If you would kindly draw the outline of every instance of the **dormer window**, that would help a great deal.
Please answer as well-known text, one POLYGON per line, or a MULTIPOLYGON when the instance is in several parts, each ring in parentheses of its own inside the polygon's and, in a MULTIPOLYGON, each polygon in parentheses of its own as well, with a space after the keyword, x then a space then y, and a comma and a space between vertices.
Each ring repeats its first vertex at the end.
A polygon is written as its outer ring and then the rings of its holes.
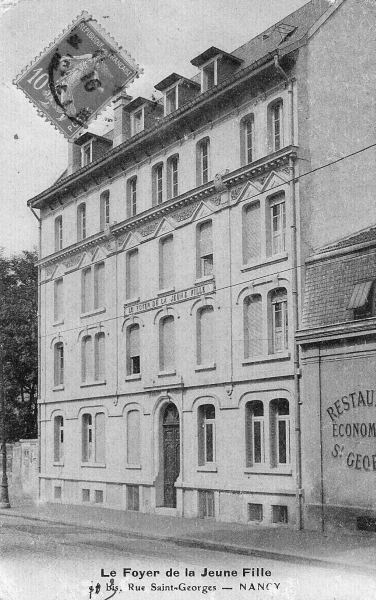
POLYGON ((201 89, 203 92, 217 85, 217 59, 216 59, 205 66, 203 66, 201 74, 201 89))
POLYGON ((368 318, 376 315, 376 298, 374 280, 367 280, 355 284, 349 304, 347 308, 353 310, 354 320, 368 318))
POLYGON ((165 115, 167 115, 173 112, 177 109, 178 103, 177 105, 178 95, 178 87, 174 86, 171 90, 167 91, 165 95, 165 115))
POLYGON ((141 109, 134 112, 131 116, 131 122, 132 136, 133 136, 140 132, 144 130, 144 111, 142 107, 141 109))
POLYGON ((92 162, 92 140, 91 140, 81 146, 81 165, 82 167, 87 165, 92 162))

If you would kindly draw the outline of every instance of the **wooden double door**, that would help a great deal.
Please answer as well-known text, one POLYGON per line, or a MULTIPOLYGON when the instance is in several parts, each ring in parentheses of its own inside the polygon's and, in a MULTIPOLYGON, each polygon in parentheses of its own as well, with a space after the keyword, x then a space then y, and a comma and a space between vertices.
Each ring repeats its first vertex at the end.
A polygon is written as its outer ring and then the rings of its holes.
POLYGON ((176 492, 175 483, 179 475, 180 469, 180 431, 179 414, 175 405, 171 403, 165 407, 163 418, 163 455, 164 507, 176 508, 176 492))

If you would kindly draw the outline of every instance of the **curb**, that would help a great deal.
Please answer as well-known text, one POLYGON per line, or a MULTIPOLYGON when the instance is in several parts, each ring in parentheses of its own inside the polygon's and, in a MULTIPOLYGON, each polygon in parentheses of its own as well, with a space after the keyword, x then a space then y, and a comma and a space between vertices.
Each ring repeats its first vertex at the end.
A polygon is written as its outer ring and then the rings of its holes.
POLYGON ((16 512, 0 509, 0 516, 6 516, 14 518, 20 518, 32 521, 48 523, 54 524, 59 526, 78 527, 98 532, 106 532, 121 537, 152 541, 162 541, 183 547, 198 548, 202 549, 236 554, 241 555, 287 562, 296 564, 319 567, 340 569, 348 571, 367 573, 375 575, 375 571, 374 567, 333 561, 321 558, 307 556, 296 554, 290 554, 276 551, 238 545, 224 542, 206 541, 199 538, 183 538, 160 535, 146 534, 130 530, 121 530, 85 523, 81 523, 57 520, 51 517, 31 516, 26 513, 16 512))

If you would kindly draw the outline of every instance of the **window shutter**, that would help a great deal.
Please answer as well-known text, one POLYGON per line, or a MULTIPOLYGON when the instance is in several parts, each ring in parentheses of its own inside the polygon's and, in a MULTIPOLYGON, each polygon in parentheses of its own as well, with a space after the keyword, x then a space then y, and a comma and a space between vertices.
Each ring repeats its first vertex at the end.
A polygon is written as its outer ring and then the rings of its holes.
POLYGON ((89 335, 83 339, 82 344, 82 381, 86 382, 92 380, 92 339, 89 335))
POLYGON ((139 356, 140 354, 139 328, 139 326, 138 325, 131 327, 129 330, 129 355, 130 357, 139 356))
POLYGON ((82 312, 89 312, 92 308, 92 281, 91 268, 83 270, 82 279, 82 312))
POLYGON ((161 241, 160 250, 160 289, 166 289, 172 287, 173 283, 173 237, 169 236, 161 241))
POLYGON ((105 377, 105 333, 100 333, 95 336, 95 380, 103 380, 105 377))
POLYGON ((127 463, 133 465, 140 465, 140 414, 138 410, 133 410, 128 412, 127 417, 127 463))
POLYGON ((213 253, 212 232, 212 221, 204 223, 200 226, 200 257, 204 257, 213 253))
POLYGON ((104 279, 105 271, 105 267, 104 263, 100 263, 95 265, 94 274, 94 307, 95 309, 104 307, 105 303, 104 297, 105 287, 105 277, 104 279))
POLYGON ((105 413, 97 413, 95 417, 95 462, 105 464, 105 413))
POLYGON ((128 285, 127 294, 128 298, 136 298, 138 295, 138 251, 136 250, 128 253, 128 285))
POLYGON ((161 337, 160 352, 160 365, 162 371, 173 370, 175 363, 175 334, 174 317, 167 317, 161 321, 161 326, 160 333, 161 337))
POLYGON ((254 261, 260 257, 260 249, 261 245, 260 234, 260 206, 259 202, 255 202, 246 208, 244 213, 243 236, 244 258, 244 262, 247 263, 254 261))
POLYGON ((245 330, 244 334, 245 346, 245 357, 247 358, 261 355, 263 350, 262 329, 262 305, 261 296, 257 295, 246 299, 245 304, 245 330))

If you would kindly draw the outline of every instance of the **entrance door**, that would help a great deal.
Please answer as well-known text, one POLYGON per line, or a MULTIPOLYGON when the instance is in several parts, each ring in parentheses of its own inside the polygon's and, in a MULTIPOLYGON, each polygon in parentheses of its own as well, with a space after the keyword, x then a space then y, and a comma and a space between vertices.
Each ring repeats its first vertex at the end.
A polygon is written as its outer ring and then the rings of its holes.
POLYGON ((180 470, 180 441, 179 418, 178 410, 174 404, 170 403, 166 407, 163 418, 163 449, 164 483, 164 506, 174 508, 176 507, 176 489, 174 485, 178 477, 180 470))

